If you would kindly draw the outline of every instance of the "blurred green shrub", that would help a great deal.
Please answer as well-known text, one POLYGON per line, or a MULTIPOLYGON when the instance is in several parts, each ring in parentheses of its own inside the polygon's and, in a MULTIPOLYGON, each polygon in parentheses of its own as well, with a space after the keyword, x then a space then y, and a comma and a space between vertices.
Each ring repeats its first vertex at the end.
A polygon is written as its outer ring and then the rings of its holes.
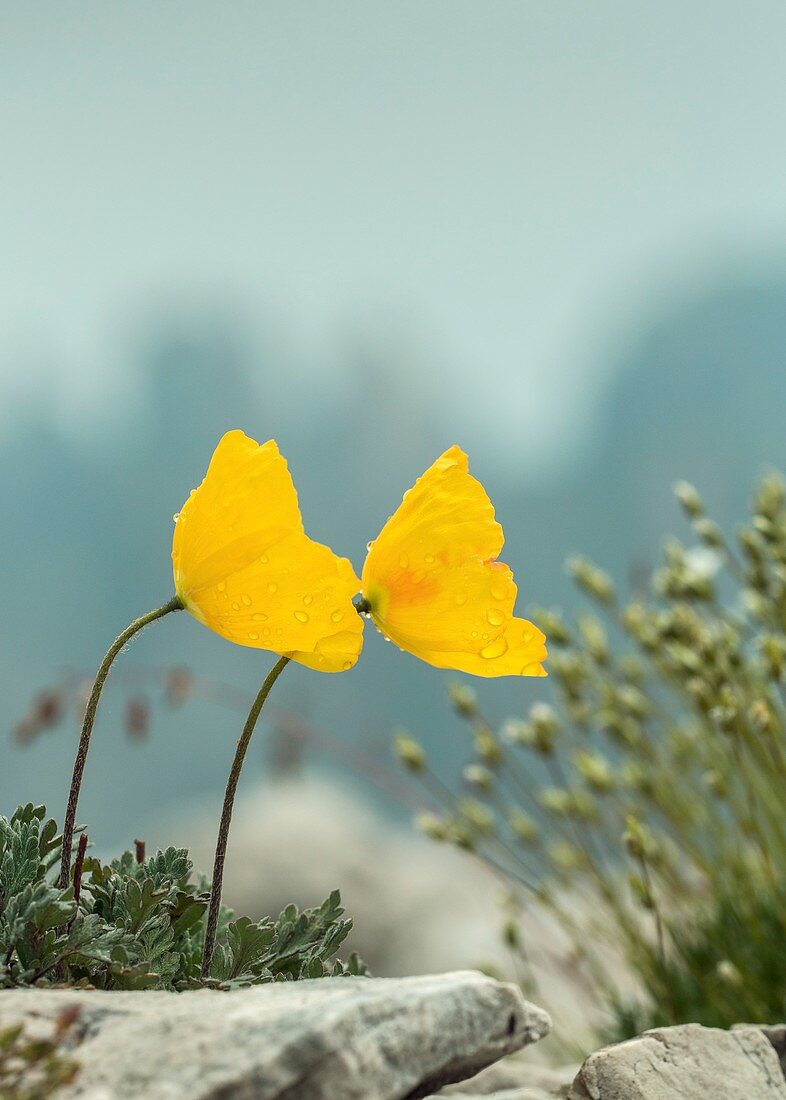
POLYGON ((567 566, 589 605, 571 624, 552 611, 533 615, 549 638, 554 704, 537 703, 526 716, 495 726, 480 711, 473 691, 462 683, 451 687, 452 705, 470 727, 474 758, 464 771, 465 792, 455 795, 434 776, 419 745, 408 734, 397 735, 398 753, 404 765, 421 776, 446 812, 422 815, 420 824, 428 834, 479 854, 518 885, 529 888, 561 918, 612 1017, 611 1038, 627 1037, 651 1026, 692 1021, 724 1027, 739 1021, 772 1022, 786 1015, 786 487, 775 474, 764 477, 754 496, 751 518, 732 544, 707 516, 698 492, 685 482, 674 488, 695 536, 690 547, 670 538, 661 564, 641 591, 621 601, 610 578, 587 559, 576 558, 567 566), (623 997, 610 982, 603 951, 622 952, 641 992, 633 999, 623 997))
POLYGON ((9 819, 0 816, 0 988, 64 983, 106 989, 158 989, 181 990, 206 986, 223 989, 274 981, 365 973, 364 965, 352 954, 345 965, 334 957, 351 929, 352 921, 344 918, 337 890, 320 907, 300 912, 291 904, 275 920, 234 919, 231 911, 222 907, 217 944, 209 978, 200 979, 205 917, 209 901, 209 882, 195 879, 187 850, 170 848, 147 859, 142 844, 106 865, 86 855, 86 835, 80 829, 70 886, 63 891, 55 882, 61 840, 54 820, 46 820, 45 807, 26 804, 9 819))
POLYGON ((0 1096, 5 1100, 46 1100, 74 1080, 80 1067, 78 1062, 71 1057, 70 1050, 81 1041, 81 1036, 75 1027, 80 1015, 80 1009, 70 1005, 61 1012, 47 1035, 30 1036, 21 1023, 0 1031, 0 1096))

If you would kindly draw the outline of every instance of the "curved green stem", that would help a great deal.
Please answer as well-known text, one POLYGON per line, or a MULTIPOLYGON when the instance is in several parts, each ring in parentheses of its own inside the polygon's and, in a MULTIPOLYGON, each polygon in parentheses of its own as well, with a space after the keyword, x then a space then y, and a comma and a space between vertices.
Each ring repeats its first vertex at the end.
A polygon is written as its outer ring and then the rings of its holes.
POLYGON ((250 710, 236 749, 226 788, 216 847, 209 910, 205 935, 201 974, 203 979, 209 977, 215 945, 216 933, 220 909, 224 865, 235 796, 240 775, 249 744, 261 711, 273 685, 291 658, 284 656, 270 670, 250 710))
POLYGON ((136 619, 114 641, 105 656, 98 670, 86 708, 74 766, 63 828, 59 885, 61 889, 67 888, 69 881, 72 846, 79 795, 94 722, 103 687, 115 658, 131 638, 150 623, 171 612, 181 610, 183 606, 180 597, 176 596, 166 604, 136 619))

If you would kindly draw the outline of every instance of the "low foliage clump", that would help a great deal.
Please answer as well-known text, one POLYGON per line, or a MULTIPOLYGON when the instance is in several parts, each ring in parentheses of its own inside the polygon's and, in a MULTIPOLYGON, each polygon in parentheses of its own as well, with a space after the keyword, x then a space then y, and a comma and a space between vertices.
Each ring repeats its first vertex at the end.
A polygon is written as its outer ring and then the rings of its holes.
POLYGON ((560 916, 613 1015, 612 1037, 632 1035, 645 1027, 691 1021, 726 1027, 737 1021, 763 1022, 783 1019, 786 1007, 786 811, 786 483, 769 474, 756 490, 751 517, 732 544, 709 517, 695 488, 682 482, 675 490, 693 529, 693 545, 668 540, 663 561, 643 590, 621 600, 610 577, 584 558, 569 563, 572 576, 591 604, 572 624, 550 611, 534 615, 550 639, 553 703, 536 703, 528 715, 496 725, 482 715, 473 691, 460 684, 451 689, 454 707, 470 726, 475 757, 464 771, 465 792, 453 796, 430 771, 421 747, 406 734, 398 739, 401 760, 424 779, 449 812, 423 815, 421 825, 433 836, 483 855, 514 884, 528 887, 560 916), (622 953, 640 988, 639 997, 625 1000, 611 985, 596 951, 605 944, 622 953))
POLYGON ((162 989, 181 990, 204 986, 226 989, 274 981, 365 973, 363 965, 353 953, 345 964, 334 958, 353 925, 351 919, 344 919, 337 890, 319 907, 301 912, 291 904, 274 920, 234 919, 231 911, 222 906, 216 947, 208 978, 200 978, 206 911, 210 900, 209 883, 195 877, 186 849, 167 848, 146 859, 142 843, 106 865, 85 854, 86 839, 81 829, 71 883, 66 890, 58 887, 55 874, 60 854, 61 837, 54 821, 46 818, 45 807, 30 804, 18 808, 11 818, 0 817, 0 988, 62 983, 116 990, 162 989))
POLYGON ((48 1035, 30 1035, 22 1023, 0 1030, 0 1096, 5 1100, 45 1100, 73 1081, 80 1068, 78 1061, 71 1056, 70 1048, 79 1043, 79 1036, 73 1033, 80 1014, 78 1008, 68 1007, 60 1013, 48 1035))

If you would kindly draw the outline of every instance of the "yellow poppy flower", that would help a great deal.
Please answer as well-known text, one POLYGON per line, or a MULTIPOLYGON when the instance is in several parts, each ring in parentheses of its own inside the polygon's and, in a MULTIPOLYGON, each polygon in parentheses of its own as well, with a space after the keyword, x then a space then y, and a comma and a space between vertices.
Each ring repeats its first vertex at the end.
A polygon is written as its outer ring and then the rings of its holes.
POLYGON ((396 645, 432 665, 487 677, 511 675, 546 676, 542 663, 546 657, 545 636, 535 625, 512 614, 517 591, 510 568, 497 560, 504 541, 502 528, 494 519, 494 509, 482 485, 469 474, 467 455, 457 445, 449 449, 417 480, 370 547, 361 578, 363 608, 381 632, 396 645))
POLYGON ((185 608, 201 623, 235 644, 272 651, 322 672, 344 672, 356 663, 362 644, 362 624, 351 601, 360 584, 350 562, 305 535, 292 478, 274 440, 260 445, 238 430, 225 434, 216 448, 203 482, 191 495, 176 518, 172 552, 175 589, 185 608))

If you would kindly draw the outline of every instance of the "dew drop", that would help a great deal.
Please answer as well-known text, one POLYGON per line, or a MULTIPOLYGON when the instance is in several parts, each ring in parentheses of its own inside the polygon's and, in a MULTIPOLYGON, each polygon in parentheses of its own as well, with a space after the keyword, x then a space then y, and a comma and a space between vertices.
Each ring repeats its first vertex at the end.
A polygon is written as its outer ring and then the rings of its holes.
POLYGON ((371 551, 372 548, 374 544, 374 540, 371 540, 366 544, 366 548, 367 552, 371 551))
POLYGON ((489 623, 494 626, 498 626, 503 624, 505 620, 505 615, 499 608, 489 608, 486 617, 489 623))
POLYGON ((480 653, 481 658, 492 659, 502 656, 508 649, 508 644, 504 637, 499 637, 487 645, 480 653))
POLYGON ((250 640, 254 641, 258 640, 259 636, 258 632, 252 631, 250 632, 249 632, 248 636, 250 640))
POLYGON ((428 553, 424 555, 424 561, 428 564, 434 564, 435 558, 433 554, 428 553))
POLYGON ((242 603, 246 606, 251 606, 253 601, 250 595, 244 593, 241 596, 242 603))
POLYGON ((267 555, 264 554, 260 556, 259 560, 260 564, 265 565, 269 564, 269 559, 267 555))
POLYGON ((303 597, 303 603, 308 606, 313 602, 313 595, 308 594, 303 597))
POLYGON ((278 585, 274 582, 270 582, 267 587, 270 593, 275 593, 278 589, 278 585))
POLYGON ((268 627, 264 627, 262 631, 263 636, 269 636, 272 630, 268 627))
POLYGON ((399 558, 399 567, 402 569, 406 569, 409 564, 409 557, 405 554, 401 554, 399 558))
POLYGON ((259 612, 252 614, 252 620, 259 622, 267 621, 268 617, 266 614, 259 612))
POLYGON ((352 667, 352 661, 348 660, 347 660, 343 662, 342 669, 343 671, 347 671, 351 669, 352 667))
POLYGON ((345 616, 345 614, 342 610, 338 609, 333 611, 331 615, 331 620, 335 623, 339 623, 345 616))
POLYGON ((294 612, 294 616, 299 622, 304 623, 308 622, 309 618, 308 613, 298 610, 294 612))
POLYGON ((217 591, 222 593, 226 591, 227 585, 227 581, 223 580, 217 583, 217 591))
POLYGON ((454 595, 454 601, 458 606, 462 606, 466 604, 468 597, 466 593, 462 592, 459 592, 454 595))
POLYGON ((173 514, 173 522, 177 523, 180 518, 180 512, 177 512, 173 514))
POLYGON ((499 577, 495 577, 491 585, 491 594, 495 599, 500 600, 504 599, 508 593, 509 587, 506 578, 499 577))
POLYGON ((241 605, 237 602, 233 602, 231 606, 233 611, 239 611, 241 605))
POLYGON ((478 632, 477 630, 473 630, 471 633, 471 637, 476 638, 478 637, 478 632))

